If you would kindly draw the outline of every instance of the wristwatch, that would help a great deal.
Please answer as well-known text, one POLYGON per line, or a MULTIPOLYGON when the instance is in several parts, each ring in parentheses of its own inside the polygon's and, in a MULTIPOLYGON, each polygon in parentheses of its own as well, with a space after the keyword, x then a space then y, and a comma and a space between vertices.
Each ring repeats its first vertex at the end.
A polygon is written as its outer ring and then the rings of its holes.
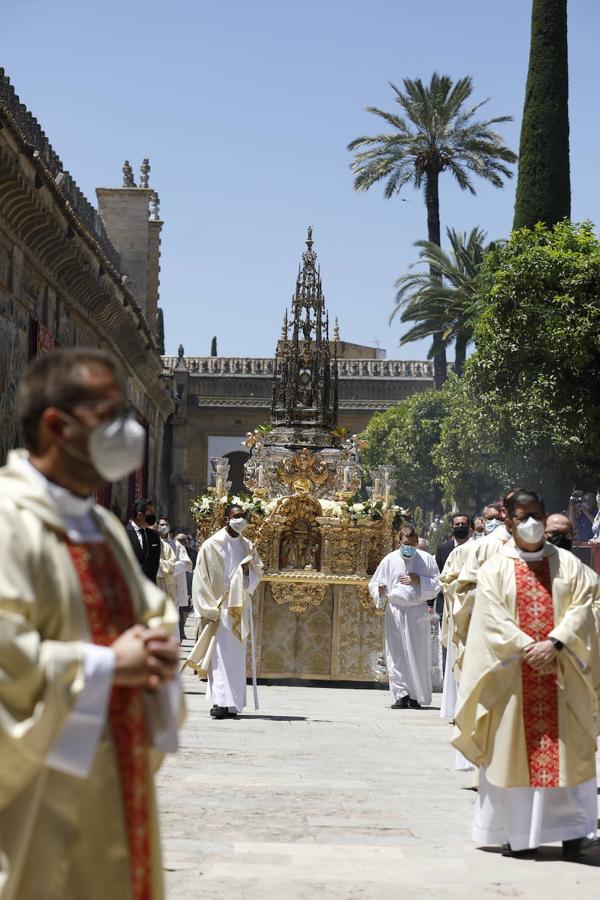
POLYGON ((550 639, 554 646, 557 651, 561 651, 563 648, 564 644, 559 640, 551 637, 550 639))

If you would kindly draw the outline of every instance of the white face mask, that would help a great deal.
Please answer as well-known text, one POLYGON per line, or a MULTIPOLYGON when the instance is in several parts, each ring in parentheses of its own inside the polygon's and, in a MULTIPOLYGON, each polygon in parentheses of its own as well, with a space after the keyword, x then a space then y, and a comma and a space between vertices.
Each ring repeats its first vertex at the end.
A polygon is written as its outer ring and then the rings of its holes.
POLYGON ((520 539, 527 543, 535 546, 539 544, 544 540, 545 528, 544 522, 537 520, 530 516, 526 521, 517 523, 515 528, 520 539))
MULTIPOLYGON (((142 465, 145 447, 145 432, 142 426, 130 416, 121 416, 103 424, 88 432, 88 447, 87 454, 65 442, 63 446, 76 457, 91 463, 96 472, 107 482, 116 482, 133 472, 142 465)), ((87 431, 79 422, 64 412, 64 417, 73 425, 83 432, 87 431)))
POLYGON ((245 518, 239 517, 228 520, 228 524, 231 529, 235 531, 239 534, 243 533, 247 527, 248 522, 245 518))
POLYGON ((168 535, 169 531, 169 525, 162 525, 158 527, 158 530, 160 534, 165 536, 168 535))
POLYGON ((502 520, 495 518, 497 519, 486 520, 484 528, 486 534, 490 534, 498 527, 502 525, 502 520))

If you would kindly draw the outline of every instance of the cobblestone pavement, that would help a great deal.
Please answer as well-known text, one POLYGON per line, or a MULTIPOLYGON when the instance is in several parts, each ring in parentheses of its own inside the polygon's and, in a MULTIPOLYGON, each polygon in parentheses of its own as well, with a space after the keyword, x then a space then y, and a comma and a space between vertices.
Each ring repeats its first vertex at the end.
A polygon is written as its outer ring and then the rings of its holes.
POLYGON ((168 899, 175 900, 293 900, 297 898, 387 900, 478 898, 564 898, 598 896, 600 856, 592 852, 585 864, 562 862, 559 847, 545 847, 537 860, 514 860, 501 857, 495 849, 478 850, 470 839, 474 794, 469 788, 471 777, 454 771, 454 752, 449 745, 450 726, 439 718, 439 709, 418 711, 390 710, 388 693, 380 690, 260 686, 261 711, 248 711, 238 720, 214 721, 209 718, 204 683, 188 674, 184 675, 189 710, 179 755, 168 759, 158 777, 168 899))

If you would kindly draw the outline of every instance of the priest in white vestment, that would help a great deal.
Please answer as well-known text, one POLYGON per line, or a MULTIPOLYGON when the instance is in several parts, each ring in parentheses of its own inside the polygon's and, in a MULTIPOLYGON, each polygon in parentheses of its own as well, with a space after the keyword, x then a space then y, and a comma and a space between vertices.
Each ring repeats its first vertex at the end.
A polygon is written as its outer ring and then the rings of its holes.
POLYGON ((158 529, 161 541, 161 548, 157 581, 158 587, 162 588, 178 610, 178 623, 177 634, 181 643, 185 638, 185 624, 187 617, 189 602, 187 587, 187 572, 192 573, 193 569, 192 562, 185 547, 175 539, 170 536, 170 526, 167 518, 163 516, 158 523, 158 529))
POLYGON ((5 900, 160 900, 165 896, 153 778, 161 754, 177 748, 176 726, 182 707, 181 689, 176 679, 179 648, 169 632, 176 617, 170 603, 141 570, 126 532, 117 518, 95 502, 94 492, 128 475, 142 464, 146 434, 129 413, 125 383, 111 357, 99 350, 71 349, 44 353, 27 368, 20 387, 19 420, 27 451, 13 451, 0 473, 0 811, 0 896, 5 900))
POLYGON ((507 502, 507 526, 513 537, 481 567, 478 574, 476 598, 466 644, 455 721, 458 730, 453 744, 481 770, 473 836, 479 844, 502 844, 505 855, 521 855, 534 852, 540 844, 563 841, 563 855, 572 859, 583 852, 586 840, 595 836, 597 820, 596 763, 597 701, 600 678, 598 647, 591 605, 600 597, 600 580, 572 554, 544 541, 544 507, 533 492, 517 491, 507 502))
POLYGON ((453 614, 454 594, 458 577, 468 556, 478 544, 471 538, 464 543, 458 545, 452 550, 447 559, 440 575, 440 583, 444 598, 444 605, 442 621, 441 638, 442 645, 446 648, 446 660, 444 674, 444 682, 440 714, 441 718, 453 719, 456 705, 458 674, 455 670, 455 665, 457 658, 457 649, 453 614))
POLYGON ((456 646, 455 673, 460 670, 475 597, 478 571, 490 556, 498 552, 511 536, 502 518, 499 507, 495 504, 484 507, 485 532, 487 536, 474 542, 470 552, 466 554, 463 565, 454 582, 452 616, 454 640, 456 646))
POLYGON ((430 554, 417 549, 418 534, 412 526, 404 526, 400 532, 400 547, 382 559, 368 587, 377 608, 385 608, 385 634, 386 658, 393 709, 419 708, 432 702, 431 649, 431 611, 427 601, 433 601, 440 590, 439 571, 434 558, 430 554))
MULTIPOLYGON (((252 596, 262 575, 262 565, 252 543, 242 535, 248 523, 243 510, 239 505, 231 505, 225 508, 226 525, 205 541, 199 549, 192 585, 192 600, 195 611, 201 622, 199 638, 187 661, 202 677, 208 677, 209 697, 212 701, 211 716, 216 719, 234 717, 243 710, 246 704, 246 652, 247 636, 253 635, 252 596)), ((253 680, 255 683, 255 667, 253 663, 253 680)))

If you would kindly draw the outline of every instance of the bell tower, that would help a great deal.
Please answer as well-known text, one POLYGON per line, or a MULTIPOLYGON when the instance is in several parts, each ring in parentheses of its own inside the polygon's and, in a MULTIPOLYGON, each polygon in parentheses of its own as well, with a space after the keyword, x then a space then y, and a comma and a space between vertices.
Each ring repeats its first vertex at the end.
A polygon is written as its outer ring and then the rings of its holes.
POLYGON ((264 443, 297 447, 324 448, 332 445, 331 431, 337 424, 338 397, 337 378, 337 358, 335 350, 332 360, 328 319, 319 268, 316 263, 317 255, 313 250, 312 227, 309 226, 306 243, 307 249, 303 252, 292 303, 290 320, 286 311, 280 340, 276 352, 272 397, 271 422, 273 428, 264 443))

